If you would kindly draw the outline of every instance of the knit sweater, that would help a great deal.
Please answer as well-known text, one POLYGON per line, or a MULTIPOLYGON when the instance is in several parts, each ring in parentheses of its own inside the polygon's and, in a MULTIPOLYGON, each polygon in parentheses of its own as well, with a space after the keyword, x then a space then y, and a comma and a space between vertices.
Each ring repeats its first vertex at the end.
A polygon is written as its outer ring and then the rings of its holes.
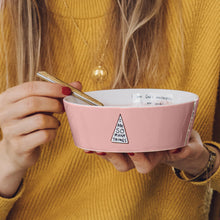
MULTIPOLYGON (((116 170, 113 165, 94 154, 86 154, 74 145, 66 115, 62 114, 57 116, 61 123, 56 139, 48 144, 41 147, 42 151, 39 161, 32 167, 28 171, 18 193, 12 198, 0 198, 0 220, 6 219, 21 220, 55 220, 74 219, 105 220, 139 220, 143 219, 147 220, 201 220, 208 219, 209 208, 213 189, 220 192, 220 169, 207 181, 196 183, 183 182, 175 176, 170 166, 162 164, 158 166, 151 172, 147 174, 140 174, 134 169, 123 173, 116 170)), ((182 63, 182 37, 178 34, 179 16, 175 9, 175 0, 168 0, 167 21, 168 51, 171 58, 169 68, 169 74, 165 80, 159 80, 153 84, 144 80, 139 83, 138 87, 142 87, 183 90, 195 93, 199 96, 200 100, 194 125, 194 129, 198 131, 203 141, 213 143, 220 148, 220 144, 212 141, 214 118, 219 78, 219 0, 186 0, 182 2, 182 16, 184 28, 184 69, 182 63)), ((111 0, 67 0, 70 7, 66 9, 62 1, 48 1, 49 27, 49 33, 52 37, 50 44, 52 51, 51 61, 54 75, 67 82, 82 81, 83 91, 110 89, 113 77, 113 59, 111 53, 106 50, 105 65, 108 70, 108 76, 107 80, 95 83, 91 78, 91 70, 94 66, 93 52, 95 48, 102 47, 102 37, 105 31, 104 25, 108 16, 111 0), (70 14, 73 16, 83 36, 90 43, 88 48, 79 33, 74 26, 70 14)), ((5 80, 4 59, 0 54, 0 87, 2 92, 6 87, 5 80)), ((45 60, 45 70, 47 70, 47 64, 45 60)), ((5 45, 10 41, 4 41, 5 45)))

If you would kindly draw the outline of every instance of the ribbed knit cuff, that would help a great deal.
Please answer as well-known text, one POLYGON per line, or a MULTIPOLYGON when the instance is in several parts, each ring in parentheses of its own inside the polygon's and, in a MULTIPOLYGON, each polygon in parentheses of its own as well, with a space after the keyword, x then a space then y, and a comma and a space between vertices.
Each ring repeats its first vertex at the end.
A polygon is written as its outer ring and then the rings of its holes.
MULTIPOLYGON (((220 166, 215 173, 208 179, 204 181, 200 182, 192 182, 192 184, 199 185, 204 185, 208 183, 209 181, 211 184, 211 188, 219 192, 220 192, 220 166)), ((205 141, 207 142, 203 142, 208 145, 211 144, 209 145, 214 145, 216 147, 220 150, 220 143, 215 142, 211 141, 205 141)))
POLYGON ((15 196, 11 198, 8 198, 0 197, 0 219, 2 220, 6 219, 8 214, 17 200, 21 197, 23 193, 25 188, 24 183, 22 183, 19 188, 15 196))

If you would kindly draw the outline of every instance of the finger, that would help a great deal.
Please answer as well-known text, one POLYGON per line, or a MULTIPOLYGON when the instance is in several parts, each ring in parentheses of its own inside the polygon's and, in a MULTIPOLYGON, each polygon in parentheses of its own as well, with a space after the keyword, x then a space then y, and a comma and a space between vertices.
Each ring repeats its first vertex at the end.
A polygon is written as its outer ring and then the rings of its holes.
POLYGON ((3 126, 2 131, 3 129, 4 136, 8 138, 11 138, 15 136, 19 136, 27 134, 37 130, 50 129, 56 129, 60 126, 60 122, 53 116, 52 115, 40 114, 36 114, 32 115, 23 119, 19 120, 12 121, 12 123, 6 127, 3 126))
POLYGON ((19 101, 17 103, 11 104, 5 109, 0 112, 0 122, 1 124, 11 119, 19 119, 28 115, 40 112, 60 113, 64 112, 63 104, 58 100, 53 98, 44 97, 40 97, 34 96, 36 97, 29 97, 19 101))
POLYGON ((176 148, 178 149, 170 150, 168 151, 172 154, 176 154, 181 152, 182 150, 182 148, 176 148))
POLYGON ((158 163, 162 160, 162 154, 159 152, 154 152, 150 153, 141 153, 129 154, 132 161, 135 167, 139 173, 143 173, 144 174, 148 173, 156 167, 158 163))
POLYGON ((34 149, 40 145, 45 144, 49 142, 54 139, 55 139, 57 133, 57 129, 46 129, 44 130, 39 130, 29 134, 21 136, 18 137, 13 140, 13 146, 15 146, 17 154, 18 153, 23 154, 24 152, 29 153, 27 152, 32 152, 34 149))
POLYGON ((168 157, 169 155, 168 161, 178 161, 186 158, 190 156, 191 154, 191 157, 195 155, 194 154, 198 149, 199 148, 203 145, 201 138, 198 132, 194 130, 192 130, 189 142, 186 146, 178 148, 173 150, 169 150, 168 153, 168 157))
POLYGON ((127 171, 133 168, 134 168, 134 166, 130 159, 129 158, 126 154, 116 153, 108 153, 104 155, 99 154, 102 158, 107 160, 113 164, 113 165, 118 171, 123 172, 127 171))
POLYGON ((85 150, 83 151, 88 154, 93 154, 94 152, 95 151, 85 150))
POLYGON ((4 105, 11 103, 13 103, 30 96, 39 96, 54 97, 61 98, 66 96, 62 93, 62 89, 63 87, 58 84, 46 82, 36 81, 32 81, 34 82, 27 82, 22 84, 8 89, 0 95, 0 103, 4 103, 4 105))
POLYGON ((162 161, 165 163, 172 166, 178 167, 180 169, 187 168, 185 167, 191 166, 191 163, 186 164, 186 160, 190 162, 191 160, 195 160, 196 156, 195 158, 196 150, 189 146, 184 146, 186 147, 182 147, 181 150, 177 150, 177 152, 173 151, 167 151, 167 156, 165 161, 162 161))
POLYGON ((201 138, 198 132, 194 130, 192 130, 189 142, 187 145, 190 145, 195 143, 199 144, 198 143, 201 145, 203 145, 201 138))

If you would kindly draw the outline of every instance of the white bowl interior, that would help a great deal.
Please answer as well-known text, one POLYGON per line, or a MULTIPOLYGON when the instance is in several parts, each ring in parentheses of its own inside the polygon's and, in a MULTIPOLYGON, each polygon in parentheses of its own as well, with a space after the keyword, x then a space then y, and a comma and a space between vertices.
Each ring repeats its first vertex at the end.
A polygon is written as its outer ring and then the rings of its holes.
MULTIPOLYGON (((150 106, 173 105, 194 102, 198 100, 198 96, 196 94, 188 92, 176 90, 153 89, 116 89, 112 90, 102 90, 87 92, 85 93, 103 103, 104 105, 109 107, 113 106, 124 107, 150 106)), ((65 97, 65 101, 72 103, 83 105, 90 105, 72 96, 65 97)))

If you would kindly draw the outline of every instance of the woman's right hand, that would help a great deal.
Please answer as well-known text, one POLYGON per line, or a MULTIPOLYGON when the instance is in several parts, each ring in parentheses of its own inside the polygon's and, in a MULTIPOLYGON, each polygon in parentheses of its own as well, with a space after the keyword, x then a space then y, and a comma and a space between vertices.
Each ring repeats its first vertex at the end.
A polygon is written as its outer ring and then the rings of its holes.
POLYGON ((0 125, 3 137, 0 143, 0 195, 4 197, 10 197, 15 194, 26 171, 30 167, 36 162, 40 155, 39 145, 47 143, 56 137, 57 130, 61 123, 53 116, 53 113, 63 113, 64 111, 62 99, 66 95, 72 91, 66 87, 62 87, 59 85, 46 82, 28 82, 11 88, 0 94, 0 125))

